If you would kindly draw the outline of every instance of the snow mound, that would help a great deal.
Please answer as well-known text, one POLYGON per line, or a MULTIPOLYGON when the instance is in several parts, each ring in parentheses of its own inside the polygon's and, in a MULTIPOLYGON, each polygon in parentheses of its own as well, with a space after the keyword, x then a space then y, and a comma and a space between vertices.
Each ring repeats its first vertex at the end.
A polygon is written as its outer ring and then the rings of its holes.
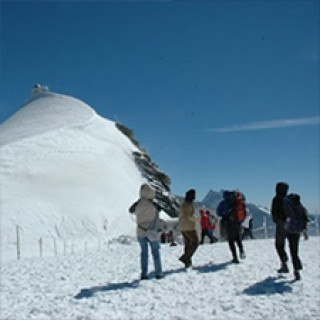
POLYGON ((22 109, 21 109, 9 119, 0 126, 0 145, 4 145, 21 139, 48 132, 56 129, 70 127, 90 123, 96 115, 95 111, 85 103, 75 98, 47 91, 35 92, 32 97, 26 103, 22 109))
POLYGON ((140 185, 145 181, 136 165, 132 153, 138 149, 128 138, 117 129, 115 123, 99 116, 91 107, 79 100, 68 96, 47 92, 40 92, 27 102, 22 109, 0 127, 1 142, 0 151, 1 190, 0 194, 2 226, 2 248, 6 248, 13 254, 16 241, 16 227, 20 230, 22 250, 24 254, 28 251, 27 247, 36 245, 39 238, 50 239, 54 238, 62 240, 92 237, 114 238, 123 235, 135 235, 135 224, 127 209, 137 197, 140 185))

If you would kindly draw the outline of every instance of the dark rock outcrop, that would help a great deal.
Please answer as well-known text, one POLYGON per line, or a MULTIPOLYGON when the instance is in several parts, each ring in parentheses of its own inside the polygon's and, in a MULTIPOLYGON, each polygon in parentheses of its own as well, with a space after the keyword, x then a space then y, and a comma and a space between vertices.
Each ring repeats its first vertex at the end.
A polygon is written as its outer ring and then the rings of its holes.
POLYGON ((132 141, 132 143, 140 150, 132 153, 134 157, 136 164, 144 178, 146 178, 149 184, 155 188, 156 192, 156 201, 167 214, 172 217, 176 217, 178 213, 179 202, 177 197, 171 194, 170 183, 171 185, 171 180, 169 176, 159 170, 157 165, 153 162, 151 158, 146 151, 141 147, 139 143, 134 137, 133 131, 122 124, 116 124, 117 128, 132 141))

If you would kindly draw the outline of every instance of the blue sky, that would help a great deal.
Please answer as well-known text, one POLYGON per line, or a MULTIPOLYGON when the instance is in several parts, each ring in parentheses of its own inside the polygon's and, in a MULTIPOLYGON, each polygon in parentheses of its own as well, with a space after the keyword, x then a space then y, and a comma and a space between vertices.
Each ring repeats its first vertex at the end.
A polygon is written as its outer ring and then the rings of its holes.
POLYGON ((102 116, 122 123, 133 129, 136 137, 163 171, 172 178, 172 192, 182 195, 191 186, 198 191, 197 199, 201 200, 209 190, 232 189, 239 188, 246 194, 248 201, 269 206, 274 193, 274 186, 279 180, 290 183, 290 191, 300 193, 308 210, 320 212, 319 131, 320 121, 319 98, 320 1, 260 1, 69 1, 1 2, 1 25, 0 124, 17 111, 28 98, 33 84, 38 83, 49 86, 52 91, 74 96, 88 103, 102 116))

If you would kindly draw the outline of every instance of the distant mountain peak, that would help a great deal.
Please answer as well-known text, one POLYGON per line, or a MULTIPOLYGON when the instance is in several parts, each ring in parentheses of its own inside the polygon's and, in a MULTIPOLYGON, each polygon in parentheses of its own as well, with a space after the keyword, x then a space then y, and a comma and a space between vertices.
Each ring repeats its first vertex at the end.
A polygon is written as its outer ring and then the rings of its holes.
POLYGON ((206 195, 202 201, 203 204, 208 207, 216 207, 222 199, 222 195, 223 191, 222 190, 218 192, 211 189, 207 192, 207 194, 206 195))

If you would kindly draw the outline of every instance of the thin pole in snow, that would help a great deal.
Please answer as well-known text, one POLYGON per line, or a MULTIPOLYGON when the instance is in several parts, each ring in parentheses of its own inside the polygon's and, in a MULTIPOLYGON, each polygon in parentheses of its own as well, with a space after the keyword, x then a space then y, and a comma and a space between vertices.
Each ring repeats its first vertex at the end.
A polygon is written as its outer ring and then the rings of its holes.
POLYGON ((265 239, 269 238, 268 237, 268 235, 267 224, 266 218, 264 215, 263 220, 263 225, 264 229, 265 239))
POLYGON ((17 224, 16 226, 16 230, 17 246, 17 259, 20 260, 21 253, 20 248, 20 228, 17 224))
POLYGON ((55 237, 53 237, 54 245, 54 255, 57 256, 57 242, 55 237))
POLYGON ((39 240, 39 247, 40 253, 40 257, 43 257, 43 241, 41 237, 39 240))

